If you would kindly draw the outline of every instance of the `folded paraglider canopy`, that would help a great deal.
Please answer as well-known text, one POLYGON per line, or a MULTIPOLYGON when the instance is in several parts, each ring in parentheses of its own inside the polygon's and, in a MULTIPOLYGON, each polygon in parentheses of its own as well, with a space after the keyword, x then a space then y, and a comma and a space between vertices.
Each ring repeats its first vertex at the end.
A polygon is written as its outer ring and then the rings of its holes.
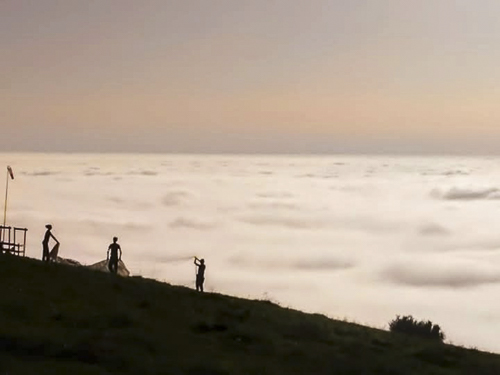
POLYGON ((63 258, 59 257, 57 257, 55 261, 57 263, 74 266, 83 266, 80 262, 76 261, 77 260, 63 258))
MULTIPOLYGON (((87 266, 88 268, 101 271, 104 272, 110 272, 108 266, 108 260, 103 260, 99 262, 89 266, 87 266)), ((118 260, 118 265, 117 274, 121 276, 125 276, 126 277, 130 275, 129 271, 126 267, 122 260, 118 260)))
MULTIPOLYGON (((108 266, 108 260, 103 260, 97 263, 91 265, 85 266, 76 260, 57 257, 55 262, 57 263, 74 266, 81 266, 89 268, 95 270, 105 272, 110 272, 108 266)), ((117 274, 121 276, 128 277, 130 274, 130 272, 125 265, 122 260, 119 260, 118 265, 117 274)))

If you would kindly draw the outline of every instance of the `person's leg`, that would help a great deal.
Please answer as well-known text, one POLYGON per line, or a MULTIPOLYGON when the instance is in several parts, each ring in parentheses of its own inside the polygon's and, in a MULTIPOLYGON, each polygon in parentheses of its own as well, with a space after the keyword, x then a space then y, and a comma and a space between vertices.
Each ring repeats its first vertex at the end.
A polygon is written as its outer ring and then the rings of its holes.
POLYGON ((200 291, 203 292, 204 292, 203 283, 204 285, 204 278, 200 280, 200 291))
POLYGON ((48 245, 43 244, 43 248, 42 259, 43 262, 47 262, 48 260, 48 256, 49 252, 48 245))

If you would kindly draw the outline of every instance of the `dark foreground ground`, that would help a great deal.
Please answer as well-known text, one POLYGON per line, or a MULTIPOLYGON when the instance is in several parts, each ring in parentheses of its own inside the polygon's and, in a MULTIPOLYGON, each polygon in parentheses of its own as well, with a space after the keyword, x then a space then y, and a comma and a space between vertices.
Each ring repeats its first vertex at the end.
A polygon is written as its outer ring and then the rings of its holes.
POLYGON ((500 375, 500 356, 425 341, 283 308, 268 302, 244 300, 216 294, 198 294, 192 290, 140 278, 123 278, 90 270, 61 265, 46 265, 34 260, 0 256, 0 375, 41 374, 170 374, 207 375, 252 374, 259 375, 308 374, 350 374, 354 375, 389 374, 419 375, 432 374, 500 375))

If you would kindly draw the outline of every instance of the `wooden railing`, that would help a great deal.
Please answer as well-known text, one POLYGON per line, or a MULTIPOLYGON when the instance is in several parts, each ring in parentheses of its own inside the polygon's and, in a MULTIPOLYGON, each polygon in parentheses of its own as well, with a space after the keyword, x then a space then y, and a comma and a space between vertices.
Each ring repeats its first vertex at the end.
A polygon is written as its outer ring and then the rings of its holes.
POLYGON ((8 254, 20 256, 25 256, 26 244, 27 228, 22 228, 6 226, 0 226, 0 254, 8 254))

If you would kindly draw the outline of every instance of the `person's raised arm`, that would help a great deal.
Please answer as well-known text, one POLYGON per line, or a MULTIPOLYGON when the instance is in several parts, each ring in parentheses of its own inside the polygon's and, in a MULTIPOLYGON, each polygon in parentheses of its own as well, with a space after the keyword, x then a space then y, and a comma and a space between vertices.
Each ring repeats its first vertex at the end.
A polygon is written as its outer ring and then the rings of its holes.
POLYGON ((194 263, 197 267, 198 266, 200 265, 199 261, 197 257, 194 257, 194 263))

